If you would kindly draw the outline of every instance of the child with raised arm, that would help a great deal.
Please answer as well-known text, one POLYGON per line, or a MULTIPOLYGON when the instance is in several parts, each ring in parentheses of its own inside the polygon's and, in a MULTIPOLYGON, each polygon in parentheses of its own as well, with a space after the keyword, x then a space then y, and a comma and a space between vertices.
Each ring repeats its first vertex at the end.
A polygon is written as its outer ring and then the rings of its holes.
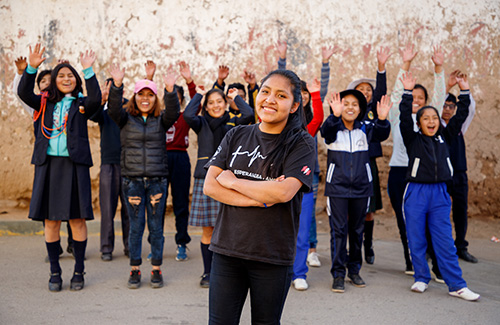
POLYGON ((120 69, 119 64, 112 64, 110 71, 113 81, 110 90, 108 102, 110 116, 120 128, 121 147, 122 151, 121 156, 122 187, 126 202, 130 223, 129 246, 131 271, 127 286, 131 289, 139 288, 141 284, 141 277, 140 266, 142 262, 141 254, 142 248, 142 239, 146 221, 150 235, 152 269, 150 281, 151 288, 161 288, 163 284, 163 277, 160 268, 162 264, 164 243, 163 222, 167 188, 168 184, 167 178, 168 172, 167 153, 165 145, 165 134, 178 118, 180 108, 178 98, 174 88, 177 76, 170 70, 164 78, 165 88, 164 93, 165 111, 161 107, 161 103, 157 95, 157 86, 153 81, 146 79, 136 82, 134 89, 134 94, 128 103, 126 109, 123 108, 123 81, 125 74, 125 69, 120 69))
POLYGON ((30 46, 29 64, 19 84, 18 92, 20 99, 35 110, 35 119, 39 119, 36 129, 35 143, 32 162, 35 166, 35 174, 29 216, 33 220, 44 221, 45 237, 50 264, 51 273, 48 287, 50 291, 61 291, 62 285, 61 268, 59 262, 61 221, 69 221, 73 235, 73 246, 75 261, 74 271, 70 284, 70 290, 81 290, 84 286, 84 260, 87 243, 87 231, 86 220, 93 220, 91 188, 89 169, 92 165, 92 161, 86 121, 100 109, 101 99, 100 88, 92 68, 97 56, 93 51, 87 51, 79 56, 83 69, 87 92, 87 97, 83 96, 82 82, 76 70, 68 63, 58 64, 52 71, 50 85, 46 93, 37 96, 33 92, 37 69, 45 59, 43 55, 45 49, 38 43, 32 51, 30 46))
MULTIPOLYGON (((388 192, 391 203, 397 219, 397 223, 404 252, 406 267, 405 272, 408 276, 413 274, 413 269, 408 247, 405 224, 402 208, 404 191, 406 186, 406 181, 405 179, 408 166, 408 156, 401 135, 399 124, 400 123, 398 106, 404 89, 401 80, 402 75, 409 70, 412 62, 418 53, 413 44, 407 43, 404 49, 399 52, 404 62, 398 74, 391 96, 393 107, 389 113, 388 119, 391 124, 393 144, 393 150, 389 164, 390 168, 388 180, 388 192)), ((440 113, 446 97, 445 77, 443 68, 444 58, 444 54, 439 45, 435 46, 433 55, 431 58, 434 64, 434 87, 433 96, 430 104, 438 109, 439 114, 440 113)), ((429 99, 427 89, 418 83, 413 90, 412 114, 415 114, 422 107, 426 105, 429 99)), ((437 267, 434 271, 438 272, 437 267)))
MULTIPOLYGON (((347 89, 355 89, 361 91, 367 100, 367 110, 365 119, 372 121, 378 119, 376 105, 387 92, 385 64, 391 55, 388 47, 381 47, 377 54, 378 67, 376 79, 363 78, 355 80, 348 85, 347 89)), ((382 209, 382 201, 377 163, 375 158, 382 157, 382 150, 380 142, 372 142, 369 143, 370 166, 373 179, 373 194, 370 198, 368 210, 366 216, 364 231, 364 243, 365 261, 369 264, 373 264, 375 259, 373 247, 373 239, 374 215, 376 211, 382 209)))
POLYGON ((231 119, 227 109, 228 103, 226 97, 221 89, 214 88, 207 92, 202 86, 197 86, 197 93, 190 101, 184 112, 184 121, 198 134, 198 158, 194 173, 194 181, 191 210, 190 214, 189 225, 194 226, 202 227, 203 231, 200 244, 202 254, 204 269, 200 282, 201 288, 208 288, 210 284, 210 275, 212 260, 212 252, 207 248, 209 247, 219 207, 219 203, 215 200, 207 196, 203 192, 203 186, 205 179, 206 171, 203 167, 214 153, 226 133, 235 125, 248 124, 253 120, 253 109, 240 97, 235 89, 229 90, 228 96, 232 98, 238 106, 241 112, 241 117, 234 117, 231 119), (202 116, 198 116, 199 106, 203 97, 202 116))
POLYGON ((364 222, 369 198, 373 193, 372 178, 369 162, 368 142, 373 141, 383 141, 390 135, 390 125, 386 118, 389 111, 392 106, 388 97, 384 96, 377 105, 378 119, 372 122, 364 121, 367 106, 365 96, 358 90, 346 90, 340 93, 332 94, 329 100, 333 113, 328 117, 321 128, 321 134, 324 139, 328 149, 327 168, 325 194, 328 198, 327 205, 331 231, 330 245, 332 262, 331 272, 333 279, 332 292, 343 293, 345 289, 344 282, 347 266, 349 279, 355 287, 366 287, 365 283, 359 274, 362 265, 361 248, 363 237, 364 222), (346 244, 349 236, 349 253, 347 258, 346 244))
POLYGON ((404 87, 403 97, 400 106, 400 129, 403 141, 408 153, 409 161, 406 177, 408 182, 403 199, 407 234, 414 270, 414 284, 410 287, 413 292, 423 293, 427 288, 431 277, 426 257, 427 245, 426 231, 428 229, 442 276, 449 289, 449 295, 472 301, 477 300, 481 297, 469 289, 463 278, 452 236, 450 219, 451 201, 447 191, 446 182, 452 179, 453 171, 446 142, 451 137, 457 136, 468 114, 469 98, 469 86, 466 76, 461 76, 458 80, 461 92, 457 117, 446 129, 441 128, 438 110, 432 106, 424 106, 417 111, 416 116, 418 131, 413 130, 414 122, 412 115, 413 92, 416 79, 412 77, 411 73, 405 73, 400 81, 404 87))

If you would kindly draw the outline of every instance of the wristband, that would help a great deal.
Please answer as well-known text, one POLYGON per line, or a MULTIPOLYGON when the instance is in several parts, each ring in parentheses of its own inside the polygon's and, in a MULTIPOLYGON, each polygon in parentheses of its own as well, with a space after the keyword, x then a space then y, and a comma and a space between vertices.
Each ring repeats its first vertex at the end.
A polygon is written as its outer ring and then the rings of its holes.
POLYGON ((266 209, 267 207, 267 206, 264 202, 263 204, 266 209))

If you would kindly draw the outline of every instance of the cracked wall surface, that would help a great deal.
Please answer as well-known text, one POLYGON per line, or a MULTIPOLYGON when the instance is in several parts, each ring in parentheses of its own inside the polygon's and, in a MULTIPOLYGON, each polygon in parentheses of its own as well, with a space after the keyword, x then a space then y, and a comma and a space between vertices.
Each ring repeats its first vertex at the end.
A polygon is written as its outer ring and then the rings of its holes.
MULTIPOLYGON (((323 1, 319 0, 271 1, 187 1, 183 0, 138 2, 134 1, 84 1, 54 0, 50 1, 0 0, 0 25, 0 94, 1 98, 0 121, 0 177, 0 194, 3 199, 14 200, 21 206, 27 206, 31 193, 33 168, 30 164, 33 142, 33 131, 30 119, 17 102, 10 90, 15 71, 14 58, 28 55, 28 46, 41 41, 46 47, 46 61, 41 68, 51 67, 61 58, 67 59, 79 70, 78 53, 90 48, 97 52, 98 60, 94 67, 100 81, 105 80, 110 62, 121 62, 126 69, 126 97, 132 93, 134 79, 144 76, 144 62, 150 58, 158 63, 156 82, 162 84, 161 75, 169 65, 185 59, 190 65, 195 83, 209 86, 215 81, 218 64, 224 64, 232 68, 227 82, 242 81, 241 75, 244 69, 255 71, 259 79, 276 67, 277 54, 272 43, 279 39, 288 41, 288 68, 295 70, 304 80, 319 75, 321 66, 321 46, 337 44, 341 50, 331 58, 330 91, 342 91, 353 78, 376 76, 376 50, 381 46, 389 46, 394 53, 387 63, 388 90, 391 90, 401 61, 397 51, 408 41, 416 42, 419 53, 411 66, 420 83, 433 90, 432 45, 441 44, 446 53, 445 72, 460 69, 469 74, 472 92, 477 104, 477 114, 466 135, 470 188, 470 214, 500 217, 500 166, 499 162, 500 118, 500 2, 496 0, 390 1, 323 1)), ((99 128, 89 121, 90 140, 95 166, 91 169, 94 203, 97 203, 99 163, 99 128)), ((391 139, 384 143, 385 158, 378 160, 383 182, 388 169, 387 164, 391 149, 391 139)), ((196 137, 192 135, 189 151, 193 159, 196 149, 196 137)))

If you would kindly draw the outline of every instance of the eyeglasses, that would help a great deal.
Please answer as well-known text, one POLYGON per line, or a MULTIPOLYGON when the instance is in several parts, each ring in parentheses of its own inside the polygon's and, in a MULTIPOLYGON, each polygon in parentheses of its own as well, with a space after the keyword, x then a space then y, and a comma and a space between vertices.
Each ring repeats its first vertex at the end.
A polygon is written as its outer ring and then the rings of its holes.
POLYGON ((455 104, 444 104, 443 108, 453 109, 457 106, 455 104))

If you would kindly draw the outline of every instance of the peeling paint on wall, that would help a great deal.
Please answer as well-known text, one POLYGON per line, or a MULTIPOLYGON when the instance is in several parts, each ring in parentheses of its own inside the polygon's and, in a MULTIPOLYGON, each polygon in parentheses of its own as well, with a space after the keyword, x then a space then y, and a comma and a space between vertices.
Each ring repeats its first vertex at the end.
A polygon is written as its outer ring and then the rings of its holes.
MULTIPOLYGON (((41 41, 46 48, 46 61, 41 68, 51 67, 62 57, 78 67, 79 52, 91 48, 99 54, 94 69, 101 80, 105 80, 110 62, 121 62, 126 69, 125 84, 130 95, 135 79, 144 76, 143 63, 150 58, 158 63, 157 82, 168 66, 182 60, 190 64, 195 81, 199 84, 211 85, 216 77, 218 65, 223 64, 232 68, 227 82, 240 81, 244 69, 256 72, 258 79, 276 67, 277 55, 273 45, 279 38, 288 42, 288 66, 306 80, 319 75, 321 66, 321 46, 338 44, 340 51, 331 58, 330 91, 341 91, 354 78, 375 76, 377 48, 388 45, 393 53, 387 65, 389 90, 392 86, 401 62, 397 51, 408 41, 416 43, 419 53, 412 66, 420 82, 432 90, 432 47, 440 43, 446 52, 445 70, 449 72, 458 68, 469 73, 472 90, 478 105, 477 115, 466 136, 469 156, 469 175, 472 186, 471 195, 484 195, 483 187, 488 187, 486 198, 471 207, 473 214, 500 214, 500 192, 494 189, 500 182, 499 148, 500 72, 500 2, 496 0, 474 1, 459 0, 383 1, 323 1, 319 0, 275 1, 254 0, 237 2, 226 0, 213 1, 159 0, 149 2, 97 0, 82 1, 60 0, 37 2, 26 0, 2 0, 0 4, 0 66, 0 95, 2 99, 0 114, 1 159, 0 172, 5 181, 0 187, 0 194, 9 198, 29 197, 32 179, 27 171, 32 147, 31 122, 21 110, 9 88, 15 72, 14 58, 27 55, 29 46, 41 41)), ((92 147, 94 158, 98 158, 98 142, 95 138, 92 147)), ((99 131, 90 123, 91 134, 97 137, 99 131)))

